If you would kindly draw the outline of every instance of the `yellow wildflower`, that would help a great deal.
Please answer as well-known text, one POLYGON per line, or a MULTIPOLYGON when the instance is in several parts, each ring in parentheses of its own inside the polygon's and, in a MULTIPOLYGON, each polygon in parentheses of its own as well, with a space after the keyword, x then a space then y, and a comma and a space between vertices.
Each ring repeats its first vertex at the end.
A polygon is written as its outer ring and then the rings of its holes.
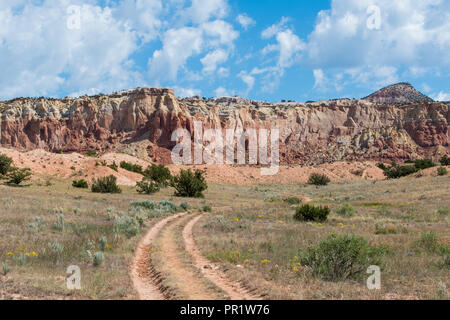
POLYGON ((107 243, 106 245, 106 249, 111 249, 111 245, 107 243))
POLYGON ((270 260, 266 259, 265 259, 260 262, 263 264, 271 263, 270 262, 270 260))
POLYGON ((344 226, 344 224, 342 223, 338 223, 338 226, 344 226))
POLYGON ((239 222, 239 218, 235 217, 234 218, 233 217, 234 221, 239 222))
POLYGON ((299 270, 297 266, 295 264, 292 269, 294 270, 292 271, 298 271, 299 270))
POLYGON ((259 215, 256 217, 260 218, 263 218, 263 215, 259 215))
POLYGON ((244 264, 246 264, 250 262, 248 261, 250 260, 246 259, 244 260, 244 264))
POLYGON ((253 250, 252 249, 248 249, 249 254, 250 253, 253 253, 253 250))
POLYGON ((12 252, 9 252, 5 255, 8 256, 14 256, 16 255, 12 252))

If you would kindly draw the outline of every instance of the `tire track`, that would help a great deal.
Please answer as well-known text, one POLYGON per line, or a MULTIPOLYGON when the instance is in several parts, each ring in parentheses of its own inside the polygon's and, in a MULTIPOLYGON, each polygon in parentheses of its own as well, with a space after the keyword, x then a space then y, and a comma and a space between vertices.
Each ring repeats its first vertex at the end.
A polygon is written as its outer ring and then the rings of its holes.
POLYGON ((183 237, 185 244, 185 248, 192 256, 196 267, 200 270, 204 277, 208 279, 227 294, 231 300, 260 300, 261 297, 252 294, 242 287, 239 283, 231 281, 225 275, 219 268, 203 257, 195 243, 193 235, 193 226, 201 219, 202 215, 198 215, 190 221, 188 223, 183 230, 183 237))
POLYGON ((138 245, 133 261, 130 274, 134 287, 137 292, 140 299, 143 300, 163 300, 166 298, 160 288, 160 281, 154 273, 154 271, 151 265, 150 256, 153 242, 163 228, 170 222, 187 214, 188 213, 180 213, 169 217, 168 217, 160 221, 150 229, 138 245))

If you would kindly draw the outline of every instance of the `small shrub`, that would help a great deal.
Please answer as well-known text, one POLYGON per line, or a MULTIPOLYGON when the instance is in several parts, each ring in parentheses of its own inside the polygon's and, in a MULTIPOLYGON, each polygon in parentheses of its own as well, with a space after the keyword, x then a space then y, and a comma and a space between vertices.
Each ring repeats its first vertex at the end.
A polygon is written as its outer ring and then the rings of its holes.
POLYGON ((201 170, 196 170, 192 173, 191 169, 185 170, 182 169, 178 175, 173 177, 172 185, 175 189, 175 196, 184 197, 188 197, 199 198, 204 197, 203 193, 208 187, 206 182, 205 177, 206 172, 201 170))
POLYGON ((137 192, 143 194, 152 194, 156 193, 160 191, 160 188, 157 183, 148 179, 147 177, 144 177, 141 182, 137 182, 136 186, 137 188, 137 192))
POLYGON ((158 208, 161 210, 168 212, 174 213, 178 211, 178 206, 172 202, 170 201, 163 200, 158 203, 158 208))
POLYGON ((85 153, 86 156, 91 157, 96 157, 97 155, 97 151, 95 150, 87 150, 85 153))
POLYGON ((296 213, 295 211, 294 219, 298 221, 306 221, 321 222, 325 222, 330 212, 330 210, 327 206, 321 207, 315 207, 311 205, 307 204, 296 208, 296 213))
POLYGON ((350 217, 355 215, 356 214, 356 210, 349 204, 344 204, 344 205, 337 209, 336 212, 339 215, 345 217, 350 217))
POLYGON ((436 252, 439 248, 439 242, 440 240, 436 233, 432 231, 428 233, 422 233, 421 237, 417 242, 417 246, 422 248, 426 251, 432 253, 436 252))
POLYGON ((82 179, 80 180, 75 180, 72 182, 72 186, 76 188, 88 189, 89 187, 88 182, 86 180, 82 179))
POLYGON ((117 178, 115 176, 111 175, 110 176, 98 178, 99 179, 94 179, 91 186, 91 191, 95 193, 121 193, 122 191, 121 189, 116 183, 117 178))
POLYGON ((105 258, 103 252, 99 251, 100 252, 96 252, 93 256, 93 264, 96 268, 97 267, 101 265, 105 258))
POLYGON ((99 246, 101 251, 105 251, 107 246, 107 238, 104 236, 100 238, 99 241, 99 246))
POLYGON ((389 166, 391 167, 386 167, 384 171, 384 175, 389 179, 397 179, 406 176, 410 175, 419 171, 416 167, 411 165, 407 165, 401 166, 394 162, 389 166))
POLYGON ((147 200, 143 201, 135 201, 131 202, 131 205, 135 207, 141 207, 146 209, 153 210, 156 208, 157 204, 155 202, 147 200))
POLYGON ((421 170, 433 167, 437 166, 436 165, 431 159, 419 159, 414 161, 414 165, 417 170, 421 170))
POLYGON ((43 230, 46 226, 46 225, 45 221, 38 216, 35 217, 35 222, 29 224, 29 227, 39 232, 39 231, 43 230))
POLYGON ((112 164, 107 166, 109 168, 117 172, 118 172, 118 167, 116 163, 115 164, 115 160, 112 164))
POLYGON ((53 225, 54 229, 60 231, 64 231, 65 227, 65 219, 64 215, 57 214, 57 222, 53 225))
POLYGON ((140 228, 139 222, 135 219, 129 216, 120 216, 115 222, 116 231, 124 235, 129 239, 135 236, 139 233, 139 226, 140 228))
POLYGON ((308 184, 319 186, 324 186, 329 184, 330 180, 327 175, 314 173, 309 177, 308 182, 308 184))
POLYGON ((392 225, 386 225, 386 224, 382 222, 379 222, 375 223, 375 234, 385 234, 383 235, 390 234, 397 234, 397 229, 392 225))
POLYGON ((444 156, 439 159, 441 160, 439 160, 442 166, 450 166, 450 157, 447 157, 447 155, 444 155, 444 156))
POLYGON ((64 250, 64 246, 59 243, 58 241, 54 241, 53 243, 48 243, 48 244, 51 254, 56 262, 58 262, 62 256, 64 250))
POLYGON ((297 197, 290 196, 290 197, 283 199, 283 201, 289 204, 293 205, 297 204, 301 204, 302 202, 302 200, 297 197))
POLYGON ((446 168, 444 167, 440 167, 438 168, 437 169, 437 174, 440 176, 444 176, 448 174, 448 172, 446 168))
POLYGON ((11 270, 11 269, 7 263, 6 262, 2 262, 2 273, 5 277, 11 270))
POLYGON ((211 206, 207 205, 205 205, 199 210, 202 212, 212 212, 212 210, 211 206))
POLYGON ((161 187, 167 187, 170 183, 172 176, 169 169, 163 165, 159 165, 153 164, 152 165, 147 167, 147 168, 143 173, 144 176, 151 180, 155 182, 161 187))
POLYGON ((14 168, 10 168, 9 172, 6 174, 8 180, 6 184, 18 186, 19 185, 23 182, 30 180, 32 174, 30 169, 29 168, 25 168, 21 169, 13 167, 14 168))
POLYGON ((363 276, 370 265, 376 265, 381 267, 382 263, 381 257, 387 251, 382 247, 374 247, 370 246, 366 239, 357 236, 353 234, 346 234, 344 235, 330 234, 327 239, 323 240, 317 245, 311 246, 301 254, 301 264, 311 267, 313 274, 320 277, 325 280, 330 281, 336 281, 348 279, 358 279, 363 276))
POLYGON ((187 211, 190 207, 189 203, 185 202, 184 202, 180 204, 180 208, 184 210, 185 211, 187 211))
POLYGON ((142 166, 134 164, 129 163, 125 161, 121 161, 123 162, 120 162, 120 167, 128 171, 137 173, 142 174, 143 174, 143 170, 142 166))
POLYGON ((12 158, 2 154, 0 154, 0 176, 2 176, 6 175, 9 171, 13 162, 12 158))

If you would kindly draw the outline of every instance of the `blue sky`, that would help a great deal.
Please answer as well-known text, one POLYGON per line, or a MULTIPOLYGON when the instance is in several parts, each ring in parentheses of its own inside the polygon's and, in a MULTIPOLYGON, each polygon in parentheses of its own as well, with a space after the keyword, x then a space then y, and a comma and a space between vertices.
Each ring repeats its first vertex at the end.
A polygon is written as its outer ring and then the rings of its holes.
POLYGON ((156 86, 173 88, 178 96, 198 95, 208 97, 228 95, 237 95, 259 100, 278 101, 282 99, 302 101, 343 97, 360 98, 383 86, 402 81, 410 82, 419 90, 437 100, 450 100, 450 0, 318 0, 314 1, 288 0, 92 0, 0 0, 0 100, 23 96, 45 96, 58 97, 111 92, 135 87, 156 86))

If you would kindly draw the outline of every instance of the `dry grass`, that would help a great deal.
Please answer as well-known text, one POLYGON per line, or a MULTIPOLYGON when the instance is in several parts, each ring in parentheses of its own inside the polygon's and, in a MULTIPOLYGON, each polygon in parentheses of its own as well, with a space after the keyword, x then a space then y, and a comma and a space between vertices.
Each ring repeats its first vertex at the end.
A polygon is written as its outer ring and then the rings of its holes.
POLYGON ((425 177, 421 178, 407 178, 393 181, 357 182, 316 188, 312 186, 260 186, 256 187, 221 186, 222 192, 218 192, 214 213, 201 220, 195 231, 197 241, 205 256, 226 266, 229 276, 259 290, 269 298, 282 299, 395 299, 401 298, 422 299, 448 299, 449 269, 443 266, 444 257, 437 252, 430 252, 417 244, 424 232, 435 232, 439 239, 438 247, 448 246, 450 238, 449 230, 450 186, 450 177, 425 177), (317 243, 332 232, 351 233, 364 237, 373 245, 385 245, 390 251, 383 258, 386 267, 382 273, 382 291, 368 291, 364 281, 327 282, 313 277, 307 267, 297 265, 302 249, 317 243), (328 205, 332 210, 327 223, 321 224, 295 222, 292 218, 295 208, 281 200, 291 195, 310 197, 314 205, 328 205), (351 204, 357 213, 352 216, 344 217, 335 213, 343 204, 351 204), (376 223, 387 226, 385 234, 376 231, 376 223))
MULTIPOLYGON (((270 298, 287 299, 392 299, 400 298, 437 299, 448 298, 449 269, 442 266, 443 258, 440 254, 427 251, 417 243, 423 232, 436 232, 441 245, 449 245, 450 176, 438 177, 406 178, 394 181, 362 181, 346 184, 336 184, 318 188, 304 185, 210 185, 204 199, 188 199, 194 212, 206 205, 213 207, 213 212, 205 215, 196 226, 194 232, 196 241, 205 256, 225 266, 230 277, 240 281, 270 298), (372 243, 386 245, 391 253, 383 258, 386 265, 382 275, 382 290, 378 292, 368 291, 364 282, 347 281, 339 282, 328 282, 312 277, 306 267, 294 268, 300 250, 318 242, 332 232, 350 232, 364 237, 372 243), (293 222, 294 207, 281 200, 289 196, 310 198, 313 204, 330 206, 332 213, 323 225, 293 222), (350 217, 339 216, 334 212, 346 202, 356 209, 356 214, 350 217), (385 234, 376 234, 375 223, 384 223, 390 231, 385 234)), ((0 298, 65 299, 132 299, 137 297, 132 287, 128 272, 129 264, 140 236, 129 239, 114 231, 114 223, 107 217, 111 211, 127 211, 134 200, 170 200, 178 204, 187 200, 172 197, 173 190, 167 188, 154 196, 139 195, 132 187, 124 187, 121 195, 94 194, 86 190, 71 188, 71 181, 52 178, 52 185, 34 183, 27 188, 11 188, 0 184, 0 262, 6 262, 12 269, 6 276, 0 275, 0 298), (65 285, 66 267, 77 264, 82 269, 82 291, 68 291, 65 285), (87 255, 85 250, 99 251, 99 239, 103 236, 107 237, 110 248, 105 251, 105 260, 101 266, 95 268, 87 255), (50 253, 48 243, 55 241, 65 247, 60 258, 50 253), (65 230, 58 230, 53 227, 57 220, 57 213, 65 216, 65 230), (38 215, 47 225, 41 229, 29 227, 38 215), (24 265, 16 257, 33 251, 37 253, 36 257, 28 256, 24 265), (13 252, 15 256, 7 256, 8 252, 13 252)), ((173 243, 179 251, 178 258, 189 264, 189 257, 183 257, 183 246, 180 239, 181 225, 175 228, 173 243)), ((147 227, 157 222, 158 218, 149 220, 147 227)), ((49 177, 42 176, 40 181, 47 181, 49 177)))

